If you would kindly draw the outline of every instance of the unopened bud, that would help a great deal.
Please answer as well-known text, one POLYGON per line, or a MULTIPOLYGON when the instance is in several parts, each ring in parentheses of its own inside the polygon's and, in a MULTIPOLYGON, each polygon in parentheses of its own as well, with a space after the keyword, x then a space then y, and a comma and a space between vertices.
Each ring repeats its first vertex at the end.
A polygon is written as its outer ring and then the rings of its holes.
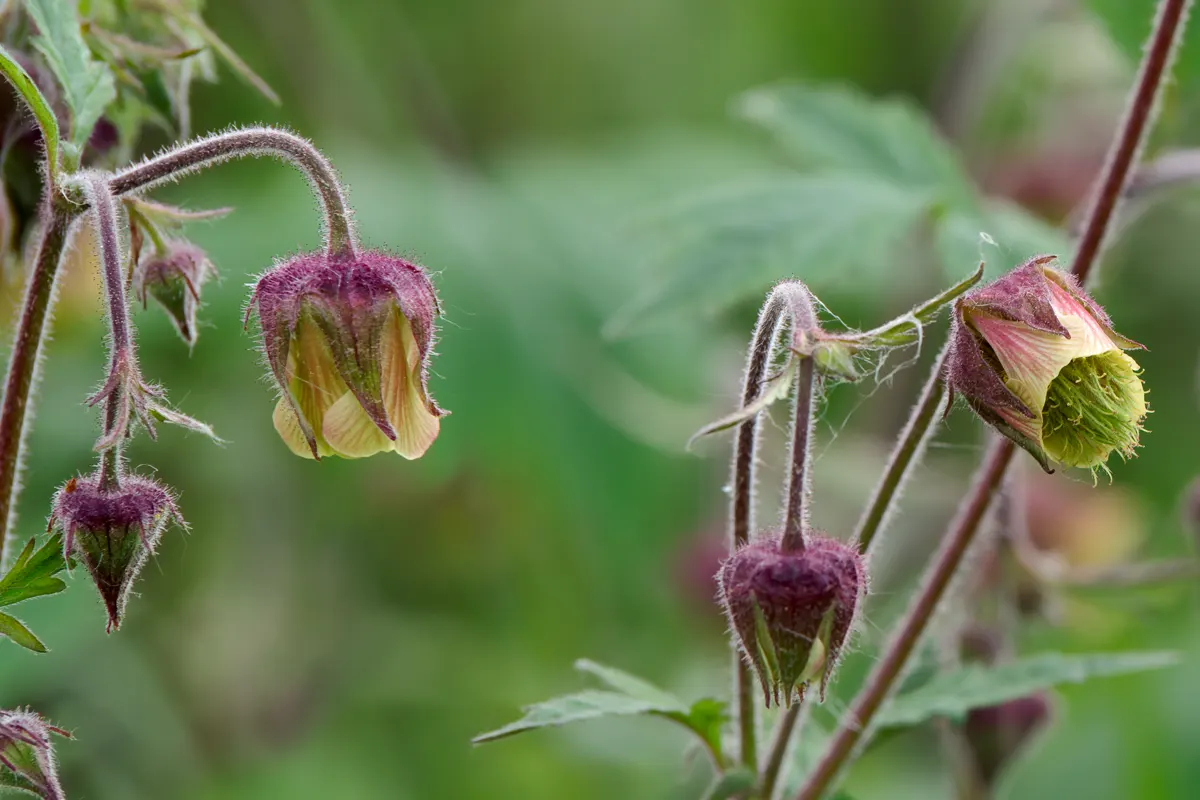
POLYGON ((987 786, 993 785, 1004 769, 1031 739, 1048 724, 1051 714, 1051 705, 1047 694, 1037 693, 1000 704, 971 710, 964 721, 964 734, 975 759, 979 775, 987 786))
POLYGON ((121 477, 119 486, 106 487, 97 476, 71 478, 55 495, 51 523, 64 534, 64 556, 76 556, 84 563, 96 585, 107 612, 109 633, 119 627, 132 585, 148 557, 152 555, 168 521, 173 520, 182 528, 186 527, 170 492, 152 480, 136 476, 121 477))
POLYGON ((40 716, 30 711, 0 711, 0 763, 5 771, 0 771, 0 786, 19 790, 47 800, 64 800, 65 796, 58 781, 53 749, 50 739, 51 733, 70 738, 69 733, 46 723, 40 716))
POLYGON ((135 273, 133 288, 136 295, 145 306, 148 297, 154 299, 165 311, 181 337, 190 346, 194 345, 198 335, 197 324, 197 312, 200 302, 202 285, 216 272, 202 248, 181 240, 168 240, 165 251, 148 254, 141 259, 135 273))
POLYGON ((855 548, 832 539, 812 535, 803 551, 785 552, 780 548, 780 536, 758 538, 728 558, 719 573, 720 596, 738 643, 762 684, 767 705, 783 703, 790 705, 797 692, 802 693, 809 683, 820 682, 822 697, 852 626, 866 582, 863 564, 855 548))

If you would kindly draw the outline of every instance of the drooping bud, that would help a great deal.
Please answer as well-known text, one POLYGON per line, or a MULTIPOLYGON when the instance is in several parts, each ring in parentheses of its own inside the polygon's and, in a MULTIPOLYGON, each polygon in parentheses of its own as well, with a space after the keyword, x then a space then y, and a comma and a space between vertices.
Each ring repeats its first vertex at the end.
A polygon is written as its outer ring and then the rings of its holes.
POLYGON ((1142 346, 1115 333, 1107 314, 1068 276, 1049 267, 1054 257, 1042 256, 1029 261, 988 286, 973 290, 956 302, 947 379, 951 391, 962 395, 981 418, 1031 453, 1048 472, 1052 461, 1071 467, 1101 468, 1113 450, 1125 458, 1133 455, 1148 410, 1139 365, 1123 351, 1142 346))
POLYGON ((422 267, 380 252, 368 251, 342 259, 319 253, 298 257, 273 268, 257 282, 246 315, 257 312, 262 330, 264 355, 282 394, 274 411, 274 425, 288 447, 299 456, 319 458, 330 454, 354 459, 390 450, 410 459, 421 457, 436 438, 444 413, 428 394, 426 383, 438 309, 434 288, 422 267))
POLYGON ((51 733, 71 739, 71 733, 47 724, 36 712, 19 711, 0 711, 0 765, 4 766, 0 773, 0 787, 9 788, 29 793, 44 800, 64 800, 65 796, 58 780, 52 744, 50 740, 51 733))
POLYGON ((822 700, 829 680, 836 667, 866 587, 865 569, 855 548, 829 538, 811 536, 803 550, 787 553, 780 548, 780 536, 758 538, 728 558, 719 572, 719 595, 739 645, 761 681, 767 705, 790 702, 811 683, 820 682, 822 700))
POLYGON ((988 787, 994 785, 1004 769, 1051 720, 1051 705, 1049 697, 1044 693, 1036 693, 997 705, 973 709, 969 711, 963 724, 964 735, 975 760, 979 776, 988 787))
POLYGON ((118 487, 106 487, 98 476, 72 478, 55 495, 50 525, 62 531, 64 538, 64 555, 76 557, 83 562, 96 585, 107 612, 109 632, 119 628, 131 588, 145 562, 154 551, 169 519, 186 530, 184 522, 169 491, 152 480, 137 476, 123 476, 118 487))
POLYGON ((152 298, 164 309, 181 337, 190 347, 194 345, 198 335, 196 318, 203 284, 216 272, 203 249, 187 241, 172 239, 167 241, 165 250, 145 255, 139 262, 134 276, 133 291, 145 307, 148 297, 152 298))

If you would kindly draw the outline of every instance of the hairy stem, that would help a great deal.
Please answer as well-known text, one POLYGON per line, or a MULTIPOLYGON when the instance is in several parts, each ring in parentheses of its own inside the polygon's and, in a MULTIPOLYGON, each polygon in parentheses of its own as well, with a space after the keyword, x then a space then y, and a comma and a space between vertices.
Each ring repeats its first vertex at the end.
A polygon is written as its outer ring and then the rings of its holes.
POLYGON ((797 722, 801 715, 802 709, 806 707, 802 698, 788 707, 778 721, 772 736, 767 758, 762 770, 758 788, 758 797, 764 800, 770 800, 774 793, 793 734, 797 726, 797 722))
POLYGON ((57 203, 52 197, 44 204, 42 214, 43 226, 32 270, 29 275, 22 304, 22 311, 8 365, 3 401, 0 411, 0 527, 0 538, 4 542, 0 551, 0 568, 6 568, 14 554, 16 540, 15 525, 19 475, 27 430, 29 400, 36 382, 44 331, 53 299, 58 268, 66 246, 71 226, 79 209, 61 197, 57 203))
POLYGON ((799 360, 792 426, 793 439, 791 453, 791 467, 786 492, 786 511, 780 548, 785 552, 798 552, 804 550, 806 525, 805 502, 809 492, 808 469, 811 457, 811 435, 813 424, 813 409, 816 384, 814 377, 814 360, 810 355, 796 354, 799 360))
MULTIPOLYGON (((1009 439, 997 439, 992 443, 968 493, 964 499, 937 554, 895 636, 871 674, 796 799, 817 800, 830 788, 870 727, 873 718, 896 684, 967 552, 1003 479, 1016 447, 1009 439)), ((1115 210, 1127 184, 1135 158, 1142 147, 1167 69, 1181 40, 1190 0, 1162 0, 1129 103, 1115 139, 1089 210, 1071 272, 1082 283, 1090 276, 1103 244, 1115 210)), ((941 381, 941 376, 934 372, 929 382, 941 381)))
MULTIPOLYGON (((807 333, 817 326, 811 295, 803 284, 791 280, 773 288, 760 312, 747 358, 742 401, 742 408, 750 406, 760 398, 768 367, 772 362, 781 326, 785 319, 791 323, 791 344, 796 351, 806 346, 807 333)), ((748 543, 753 525, 753 510, 758 432, 758 414, 738 425, 734 443, 731 484, 730 553, 748 543)), ((753 769, 757 760, 757 725, 754 675, 734 642, 732 655, 735 678, 735 702, 740 751, 740 763, 753 769)))
POLYGON ((143 191, 215 164, 246 156, 275 156, 291 162, 308 178, 321 205, 328 251, 331 256, 352 257, 357 249, 350 211, 343 188, 330 162, 307 140, 286 131, 266 127, 238 130, 206 137, 178 147, 117 173, 109 184, 115 197, 143 191))

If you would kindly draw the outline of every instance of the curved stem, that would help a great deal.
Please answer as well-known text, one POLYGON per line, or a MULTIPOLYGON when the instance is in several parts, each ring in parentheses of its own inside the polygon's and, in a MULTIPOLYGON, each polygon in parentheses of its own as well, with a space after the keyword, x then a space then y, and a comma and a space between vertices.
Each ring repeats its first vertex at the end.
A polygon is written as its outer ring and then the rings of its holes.
MULTIPOLYGON (((963 560, 1001 484, 1016 447, 1009 439, 994 440, 967 496, 963 500, 931 568, 923 580, 897 634, 870 675, 796 800, 817 800, 830 788, 870 727, 873 718, 894 687, 963 560)), ((1135 158, 1145 138, 1167 69, 1181 40, 1190 0, 1162 0, 1126 113, 1119 128, 1090 209, 1071 272, 1082 284, 1090 276, 1102 247, 1114 211, 1128 181, 1135 158)), ((930 384, 941 380, 936 371, 930 378, 930 384)))
POLYGON ((74 204, 61 198, 56 203, 52 198, 44 205, 42 215, 44 225, 33 266, 26 285, 19 324, 9 361, 2 405, 0 409, 0 537, 3 543, 0 549, 0 568, 6 567, 14 554, 17 488, 27 429, 29 399, 36 381, 44 330, 52 304, 58 268, 65 249, 70 228, 79 210, 74 204))
MULTIPOLYGON (((791 323, 793 349, 802 349, 807 335, 817 324, 811 295, 802 283, 790 281, 779 284, 772 290, 760 312, 747 358, 742 401, 742 408, 752 405, 760 397, 768 366, 772 361, 781 325, 787 316, 791 323)), ((734 443, 731 485, 730 552, 734 552, 748 542, 753 524, 753 508, 758 428, 758 414, 738 426, 734 443)), ((753 769, 757 760, 757 725, 755 695, 755 677, 734 642, 732 655, 735 678, 735 701, 740 750, 740 763, 753 769)))
POLYGON ((354 257, 357 247, 350 212, 343 188, 331 164, 313 145, 303 138, 282 130, 262 127, 239 130, 214 135, 183 145, 117 173, 110 181, 111 192, 116 196, 143 191, 207 167, 240 157, 272 155, 291 162, 308 178, 322 207, 328 255, 342 257, 354 257))
POLYGON ((785 552, 799 552, 804 550, 806 521, 805 504, 808 494, 808 467, 811 457, 811 435, 813 424, 813 409, 816 384, 814 377, 814 360, 810 355, 798 354, 799 363, 796 382, 796 394, 792 423, 793 439, 791 453, 791 469, 786 490, 787 503, 780 549, 785 552))

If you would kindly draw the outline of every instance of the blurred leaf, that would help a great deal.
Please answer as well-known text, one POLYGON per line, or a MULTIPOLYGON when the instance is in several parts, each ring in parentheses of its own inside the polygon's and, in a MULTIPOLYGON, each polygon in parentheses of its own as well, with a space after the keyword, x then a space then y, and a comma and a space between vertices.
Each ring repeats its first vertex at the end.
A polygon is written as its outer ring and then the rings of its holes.
POLYGON ((1065 260, 1072 256, 1075 247, 1064 232, 1039 219, 1018 206, 1005 202, 991 202, 982 213, 951 212, 938 221, 934 243, 947 275, 957 275, 970 265, 984 262, 988 278, 994 278, 1036 255, 1053 254, 1065 260))
POLYGON ((928 192, 898 186, 876 178, 848 174, 789 177, 709 194, 685 204, 673 214, 667 241, 650 268, 663 277, 638 293, 605 327, 609 337, 632 332, 681 313, 712 315, 737 302, 760 295, 776 281, 792 273, 813 287, 858 280, 862 283, 889 274, 888 250, 913 228, 932 203, 928 192))
POLYGON ((726 800, 742 794, 755 787, 757 777, 753 771, 744 767, 740 767, 721 774, 703 796, 703 800, 726 800))
POLYGON ((72 0, 27 0, 26 6, 40 32, 34 43, 62 85, 64 97, 72 113, 71 135, 70 140, 77 152, 81 150, 108 104, 116 98, 115 82, 108 66, 94 60, 82 37, 76 5, 72 0))
POLYGON ((255 89, 273 104, 280 105, 282 101, 267 82, 262 78, 227 44, 212 30, 203 21, 198 15, 172 2, 168 7, 175 17, 169 23, 181 38, 191 41, 198 40, 208 47, 248 84, 255 89))
POLYGON ((608 716, 615 716, 670 712, 649 701, 638 699, 619 692, 588 690, 578 693, 562 696, 528 706, 524 710, 524 716, 519 720, 492 731, 477 736, 472 741, 476 744, 492 741, 526 731, 608 716))
POLYGON ((883 709, 876 721, 877 727, 914 726, 939 715, 957 720, 974 708, 996 705, 1065 683, 1081 683, 1094 678, 1116 676, 1173 666, 1179 663, 1179 655, 1169 652, 1128 652, 1085 655, 1070 655, 1058 653, 1043 653, 993 667, 971 666, 936 677, 920 688, 896 698, 883 709))
POLYGON ((18 644, 34 652, 43 653, 47 652, 47 648, 25 625, 15 618, 0 611, 0 635, 8 637, 18 644))
POLYGON ((63 553, 62 534, 54 534, 35 552, 35 540, 31 538, 10 569, 0 581, 0 606, 9 606, 34 597, 58 593, 66 589, 66 584, 54 575, 67 568, 63 553))
POLYGON ((661 710, 673 710, 686 714, 689 708, 678 698, 640 678, 618 669, 597 663, 587 659, 578 659, 574 665, 577 670, 596 677, 609 688, 633 698, 643 700, 656 706, 661 710))
POLYGON ((6 49, 0 46, 0 69, 28 106, 36 120, 41 131, 47 154, 47 158, 53 169, 58 169, 59 134, 56 116, 45 98, 32 79, 6 49))
POLYGON ((780 373, 769 379, 756 400, 740 409, 705 426, 695 433, 688 442, 688 448, 700 438, 732 428, 753 418, 776 402, 787 397, 794 381, 798 363, 796 358, 790 357, 780 373))
MULTIPOLYGON (((1158 4, 1157 0, 1085 0, 1084 5, 1097 16, 1116 45, 1134 65, 1140 62, 1145 44, 1149 38, 1158 4)), ((1194 32, 1188 31, 1174 66, 1174 74, 1182 80, 1189 80, 1200 77, 1200 49, 1196 45, 1194 32)))
POLYGON ((872 98, 846 87, 814 87, 796 83, 757 88, 742 95, 735 103, 735 113, 769 131, 784 148, 815 168, 828 168, 859 173, 890 180, 899 185, 934 190, 939 198, 956 206, 971 206, 975 192, 950 146, 940 138, 924 111, 903 100, 872 98))

